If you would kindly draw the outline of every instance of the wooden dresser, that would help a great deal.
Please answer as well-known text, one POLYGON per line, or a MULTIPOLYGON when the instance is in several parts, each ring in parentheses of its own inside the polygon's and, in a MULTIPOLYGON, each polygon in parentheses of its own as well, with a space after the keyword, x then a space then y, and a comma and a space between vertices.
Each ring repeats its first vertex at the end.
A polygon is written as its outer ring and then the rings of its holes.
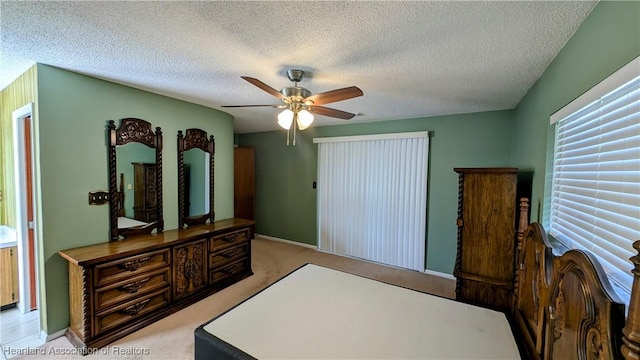
POLYGON ((457 168, 453 170, 459 174, 458 220, 457 218, 458 233, 457 254, 454 275, 457 279, 456 286, 456 299, 465 302, 498 310, 508 310, 511 305, 513 291, 516 238, 516 218, 517 168, 457 168))
POLYGON ((159 234, 134 237, 118 242, 110 242, 59 251, 59 255, 69 261, 69 281, 70 325, 66 335, 74 345, 85 350, 101 347, 185 307, 252 274, 251 265, 251 241, 254 233, 255 221, 239 219, 218 220, 211 224, 193 226, 186 229, 167 231, 159 234))

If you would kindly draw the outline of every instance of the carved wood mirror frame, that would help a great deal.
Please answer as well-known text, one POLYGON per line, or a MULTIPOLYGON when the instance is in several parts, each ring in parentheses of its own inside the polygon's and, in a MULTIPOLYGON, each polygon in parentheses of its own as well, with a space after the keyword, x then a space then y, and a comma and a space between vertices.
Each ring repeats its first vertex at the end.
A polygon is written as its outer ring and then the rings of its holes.
POLYGON ((187 226, 191 226, 199 224, 203 224, 208 221, 212 223, 215 219, 214 202, 214 191, 215 143, 214 136, 207 137, 207 133, 200 129, 191 128, 186 130, 185 136, 182 131, 178 131, 177 139, 178 153, 178 172, 179 228, 181 229, 187 226), (184 152, 196 148, 200 149, 209 154, 209 212, 201 215, 185 216, 186 205, 185 192, 184 152))
POLYGON ((154 134, 151 123, 141 119, 133 118, 124 118, 120 120, 120 126, 116 129, 114 120, 109 120, 107 133, 108 137, 109 196, 110 218, 110 241, 117 241, 132 236, 145 234, 149 234, 156 228, 158 233, 163 231, 164 224, 163 220, 162 181, 162 135, 161 128, 157 126, 154 134), (122 191, 118 192, 117 175, 117 170, 116 147, 134 142, 141 143, 151 148, 155 149, 156 175, 156 220, 145 225, 126 228, 118 228, 119 206, 122 191))

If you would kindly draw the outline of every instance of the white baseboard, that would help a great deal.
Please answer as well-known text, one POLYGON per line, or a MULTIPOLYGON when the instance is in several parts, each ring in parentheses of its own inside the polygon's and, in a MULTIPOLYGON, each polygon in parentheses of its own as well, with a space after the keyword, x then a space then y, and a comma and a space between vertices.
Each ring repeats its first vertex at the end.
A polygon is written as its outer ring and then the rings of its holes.
POLYGON ((456 277, 450 274, 439 272, 427 269, 425 269, 424 273, 427 274, 440 277, 451 280, 456 280, 456 277))
POLYGON ((47 334, 44 330, 41 330, 40 337, 41 341, 47 342, 51 341, 62 336, 66 333, 67 329, 67 328, 62 329, 62 330, 55 332, 51 334, 47 334))
POLYGON ((259 234, 255 234, 256 237, 260 237, 268 240, 286 243, 292 245, 300 246, 310 248, 316 250, 317 250, 317 246, 312 245, 304 243, 293 241, 275 237, 259 234))

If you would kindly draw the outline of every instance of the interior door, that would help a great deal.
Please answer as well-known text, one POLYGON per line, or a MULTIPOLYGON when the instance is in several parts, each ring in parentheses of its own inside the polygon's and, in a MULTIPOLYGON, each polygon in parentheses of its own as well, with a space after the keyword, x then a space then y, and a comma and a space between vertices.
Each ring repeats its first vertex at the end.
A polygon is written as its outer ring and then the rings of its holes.
POLYGON ((25 148, 24 154, 25 182, 24 187, 26 194, 27 226, 27 232, 26 237, 27 241, 26 248, 28 259, 27 263, 29 278, 29 293, 28 306, 31 311, 37 309, 36 284, 35 250, 34 217, 34 208, 33 179, 31 129, 31 117, 29 116, 24 118, 23 122, 24 130, 24 140, 25 148))
POLYGON ((234 217, 244 219, 255 220, 255 203, 255 151, 254 147, 236 147, 234 150, 234 217))

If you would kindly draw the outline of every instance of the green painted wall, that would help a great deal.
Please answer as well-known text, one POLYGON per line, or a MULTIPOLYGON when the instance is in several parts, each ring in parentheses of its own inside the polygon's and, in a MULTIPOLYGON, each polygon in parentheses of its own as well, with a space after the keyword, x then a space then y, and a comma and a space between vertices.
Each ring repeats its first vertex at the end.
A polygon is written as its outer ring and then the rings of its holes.
POLYGON ((256 216, 258 233, 313 245, 317 244, 316 193, 312 186, 317 174, 317 145, 313 143, 313 137, 326 137, 401 132, 430 131, 428 216, 427 223, 427 269, 452 274, 455 258, 458 179, 453 167, 500 167, 509 165, 512 125, 510 111, 491 112, 444 116, 437 117, 311 128, 299 133, 296 146, 286 146, 286 132, 280 131, 239 135, 240 146, 254 146, 256 150, 256 216))
POLYGON ((621 2, 605 1, 598 4, 524 98, 515 110, 512 160, 513 166, 535 169, 532 200, 532 219, 543 221, 545 216, 544 199, 551 190, 547 183, 551 178, 551 169, 549 165, 553 157, 554 127, 549 124, 550 115, 601 81, 640 54, 640 1, 621 2), (542 205, 542 209, 538 210, 538 202, 542 205))
POLYGON ((216 137, 215 210, 218 219, 233 217, 233 123, 230 115, 216 110, 43 65, 38 65, 38 102, 39 116, 37 120, 38 162, 40 169, 39 187, 41 200, 39 217, 41 234, 40 255, 43 262, 39 272, 45 306, 40 310, 46 314, 45 331, 50 334, 65 328, 69 323, 67 262, 57 255, 58 250, 109 241, 109 223, 108 206, 89 206, 87 200, 88 191, 108 189, 106 131, 106 121, 130 117, 142 118, 162 128, 164 144, 163 151, 163 188, 165 229, 173 229, 178 227, 177 164, 177 132, 189 128, 199 128, 216 137))

